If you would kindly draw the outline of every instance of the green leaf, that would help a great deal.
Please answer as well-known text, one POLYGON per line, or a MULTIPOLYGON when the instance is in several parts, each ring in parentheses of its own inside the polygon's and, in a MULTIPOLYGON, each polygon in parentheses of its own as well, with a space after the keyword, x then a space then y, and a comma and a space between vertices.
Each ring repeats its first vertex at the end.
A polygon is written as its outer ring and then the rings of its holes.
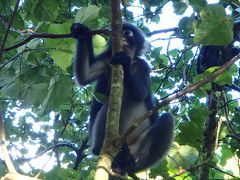
POLYGON ((177 152, 172 158, 182 166, 180 167, 187 168, 194 164, 197 159, 199 155, 199 153, 197 149, 193 147, 187 145, 184 145, 180 146, 180 147, 177 152))
POLYGON ((156 23, 157 25, 160 21, 160 16, 153 16, 153 17, 152 21, 156 23))
POLYGON ((111 16, 110 15, 109 6, 103 6, 102 8, 101 6, 99 13, 99 17, 105 18, 107 21, 107 23, 110 23, 110 18, 111 16))
POLYGON ((173 3, 174 13, 178 15, 182 15, 186 10, 188 6, 187 5, 186 3, 179 1, 173 3))
POLYGON ((194 18, 192 17, 183 17, 179 22, 178 26, 180 31, 181 35, 184 35, 184 37, 188 38, 188 36, 192 33, 193 33, 194 30, 193 27, 194 18))
POLYGON ((52 51, 50 52, 51 56, 55 62, 59 67, 65 71, 67 71, 67 69, 72 63, 72 62, 74 55, 66 52, 56 51, 52 51))
POLYGON ((69 22, 64 22, 66 23, 58 24, 53 23, 49 25, 48 33, 49 31, 49 33, 58 34, 66 34, 70 32, 71 23, 69 22))
POLYGON ((50 109, 51 110, 56 110, 58 111, 60 107, 60 105, 65 104, 69 99, 72 93, 72 90, 73 82, 70 76, 64 75, 60 76, 59 76, 52 78, 49 85, 47 94, 43 102, 42 109, 42 113, 43 113, 50 109))
POLYGON ((201 107, 199 108, 190 110, 189 114, 190 120, 191 121, 186 121, 181 123, 179 126, 180 133, 179 134, 177 137, 177 139, 180 145, 181 144, 188 145, 196 148, 200 148, 202 139, 203 137, 203 132, 204 122, 207 117, 208 119, 209 113, 207 107, 201 107), (189 135, 191 135, 191 138, 189 138, 189 135))
POLYGON ((106 41, 103 37, 99 35, 95 35, 93 39, 94 51, 95 55, 97 55, 104 51, 104 49, 105 51, 107 47, 107 43, 106 41))
POLYGON ((168 78, 164 83, 163 87, 164 85, 164 89, 166 89, 173 88, 175 84, 175 83, 172 79, 168 78))
POLYGON ((207 95, 207 93, 205 89, 204 91, 201 87, 200 89, 196 89, 194 92, 194 95, 200 98, 202 97, 206 97, 207 95))
MULTIPOLYGON (((231 73, 227 70, 225 71, 213 80, 213 82, 214 82, 219 85, 222 86, 226 84, 232 85, 230 84, 232 84, 232 77, 231 73)), ((214 72, 218 69, 219 69, 219 66, 217 66, 209 68, 203 73, 207 75, 214 72)))
MULTIPOLYGON (((206 71, 202 74, 197 75, 194 79, 194 82, 197 82, 205 78, 210 74, 208 73, 210 72, 206 71)), ((212 89, 212 83, 210 82, 201 87, 200 90, 204 91, 202 92, 207 91, 212 89)), ((195 90, 198 91, 199 89, 195 90)))
POLYGON ((159 58, 160 59, 159 68, 166 67, 168 66, 169 62, 169 60, 167 56, 165 55, 160 55, 159 58))
POLYGON ((47 173, 45 173, 45 179, 58 180, 64 180, 79 179, 79 173, 70 169, 66 169, 58 167, 55 167, 54 169, 47 173))
POLYGON ((212 67, 211 67, 206 70, 205 71, 205 75, 210 75, 208 74, 215 72, 218 68, 219 70, 219 66, 214 66, 212 67))
POLYGON ((221 152, 223 155, 221 159, 220 160, 220 164, 223 166, 225 166, 227 162, 227 160, 232 158, 234 155, 230 149, 230 146, 226 144, 223 144, 221 147, 221 152))
POLYGON ((17 28, 18 29, 24 29, 24 21, 20 14, 18 12, 14 19, 13 23, 13 27, 17 28))
POLYGON ((238 66, 235 64, 234 64, 230 67, 229 71, 230 71, 232 75, 238 75, 238 66))
POLYGON ((177 58, 179 53, 179 50, 177 49, 173 49, 169 51, 169 55, 175 58, 177 58))
POLYGON ((99 9, 99 7, 94 5, 89 5, 91 6, 85 7, 80 8, 75 17, 75 22, 77 23, 79 23, 77 22, 82 23, 86 25, 91 28, 95 28, 97 27, 96 25, 96 21, 99 16, 100 7, 99 9), (92 22, 95 21, 95 23, 92 22))
MULTIPOLYGON (((228 103, 228 107, 229 111, 233 111, 234 113, 235 108, 238 108, 239 106, 239 105, 238 101, 234 100, 236 101, 231 101, 232 102, 228 103)), ((230 100, 229 97, 228 100, 230 100)), ((230 99, 232 100, 232 98, 230 99)))
POLYGON ((168 169, 167 165, 168 163, 166 159, 163 159, 161 160, 150 169, 149 177, 151 178, 155 178, 154 179, 158 176, 160 175, 161 176, 165 178, 167 178, 169 176, 168 169))
POLYGON ((208 5, 200 11, 200 15, 201 19, 195 25, 194 31, 195 33, 194 42, 197 44, 208 45, 212 45, 221 46, 229 44, 233 39, 233 19, 229 16, 227 16, 225 10, 223 6, 219 4, 211 4, 209 5, 208 5))
POLYGON ((108 100, 108 96, 104 94, 96 92, 95 91, 93 95, 94 97, 99 103, 103 104, 108 100))
POLYGON ((56 19, 58 15, 59 11, 58 11, 59 9, 57 5, 58 5, 58 0, 53 0, 49 1, 45 0, 41 1, 40 0, 34 1, 29 0, 22 4, 24 5, 23 7, 26 11, 26 19, 30 19, 34 22, 45 21, 52 21, 56 19))
POLYGON ((164 2, 161 0, 142 0, 142 3, 145 4, 143 5, 147 7, 154 6, 159 6, 164 2))
POLYGON ((219 85, 222 86, 226 84, 231 85, 232 83, 232 77, 230 72, 229 71, 225 71, 225 72, 218 76, 213 82, 214 82, 219 85))
POLYGON ((190 1, 189 2, 189 3, 192 7, 194 10, 195 11, 199 11, 201 9, 206 5, 206 1, 204 0, 192 0, 190 1))

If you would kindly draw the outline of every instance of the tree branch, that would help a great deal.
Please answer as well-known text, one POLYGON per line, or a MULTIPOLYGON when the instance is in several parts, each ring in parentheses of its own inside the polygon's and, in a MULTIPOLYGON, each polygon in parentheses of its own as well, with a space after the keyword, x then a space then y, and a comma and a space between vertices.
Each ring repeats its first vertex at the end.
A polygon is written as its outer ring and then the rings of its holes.
MULTIPOLYGON (((55 39, 66 38, 70 38, 72 37, 70 33, 66 34, 59 34, 43 33, 34 33, 32 34, 24 40, 21 42, 15 45, 4 49, 3 51, 9 51, 24 45, 26 44, 33 39, 38 38, 46 38, 55 39)), ((109 35, 110 33, 111 32, 107 29, 101 29, 99 30, 95 30, 91 31, 91 33, 92 35, 97 34, 102 34, 109 35)))
MULTIPOLYGON (((109 179, 108 177, 111 170, 112 160, 117 154, 119 150, 121 145, 119 141, 119 123, 121 106, 122 102, 123 86, 123 69, 121 65, 112 65, 111 84, 111 89, 109 98, 109 102, 107 115, 105 135, 103 146, 101 150, 100 156, 97 164, 97 168, 95 176, 95 180, 101 179, 105 180, 109 179)), ((120 0, 111 0, 110 3, 111 18, 112 30, 111 39, 112 37, 112 54, 122 51, 122 45, 121 41, 122 37, 122 25, 120 5, 120 0)))
POLYGON ((24 40, 21 42, 15 45, 4 49, 4 51, 9 51, 24 45, 28 43, 30 41, 36 38, 49 38, 53 39, 60 38, 70 38, 71 36, 71 34, 58 34, 42 33, 34 33, 32 34, 24 40))
POLYGON ((55 144, 47 148, 33 157, 27 158, 19 158, 23 161, 27 161, 37 158, 41 156, 45 153, 51 150, 52 149, 56 149, 62 147, 68 147, 77 153, 78 149, 72 144, 67 142, 60 142, 62 143, 55 144))
POLYGON ((17 173, 17 172, 13 164, 9 154, 8 151, 6 143, 5 129, 3 120, 2 115, 2 110, 0 106, 0 143, 3 156, 5 162, 8 170, 10 174, 11 173, 17 173))
POLYGON ((3 177, 1 177, 1 180, 16 180, 20 179, 29 180, 38 180, 37 178, 26 176, 18 173, 15 168, 13 164, 9 154, 8 151, 6 144, 5 145, 6 139, 5 133, 4 122, 2 116, 2 110, 0 105, 0 147, 2 151, 3 156, 5 164, 6 164, 8 171, 8 173, 3 177))
POLYGON ((193 83, 188 86, 184 89, 175 94, 172 95, 165 99, 157 105, 150 111, 149 111, 141 116, 140 118, 136 119, 125 133, 125 134, 121 136, 121 140, 122 144, 126 139, 142 122, 154 113, 158 111, 158 109, 159 109, 165 106, 170 103, 170 102, 183 96, 184 95, 193 91, 214 80, 214 79, 225 71, 232 65, 240 59, 240 54, 239 54, 223 65, 218 69, 217 70, 198 82, 193 83))
MULTIPOLYGON (((24 45, 31 41, 32 40, 36 38, 47 38, 54 39, 67 38, 71 38, 71 34, 70 33, 66 34, 60 34, 42 33, 32 33, 31 35, 24 40, 10 47, 4 48, 3 51, 10 51, 14 49, 24 45)), ((146 36, 150 36, 161 33, 165 33, 173 31, 177 31, 179 29, 177 28, 169 28, 171 29, 166 29, 153 31, 149 33, 146 34, 146 36)), ((93 30, 89 33, 92 35, 99 34, 110 35, 111 32, 107 29, 101 29, 97 30, 93 30)))
POLYGON ((152 36, 157 34, 164 33, 173 32, 171 31, 175 32, 179 30, 180 29, 176 27, 174 28, 164 29, 160 30, 156 30, 146 34, 146 36, 152 36))
POLYGON ((8 26, 7 26, 5 34, 4 34, 0 48, 0 61, 1 63, 3 51, 5 44, 7 40, 8 35, 12 24, 17 12, 19 6, 20 0, 17 0, 14 8, 13 13, 8 23, 8 26))
POLYGON ((222 90, 221 95, 223 100, 224 106, 224 114, 226 118, 226 120, 227 126, 231 134, 236 140, 240 141, 240 134, 237 133, 232 126, 232 125, 229 119, 229 114, 227 104, 227 100, 226 96, 222 90))
POLYGON ((209 112, 210 112, 209 117, 206 119, 205 124, 203 135, 203 141, 202 148, 201 159, 206 162, 206 163, 201 166, 199 172, 199 179, 202 180, 208 179, 209 175, 209 171, 210 169, 208 165, 206 164, 212 159, 214 152, 214 147, 216 139, 217 123, 216 117, 218 109, 218 99, 216 95, 216 91, 212 90, 208 96, 207 104, 209 112))

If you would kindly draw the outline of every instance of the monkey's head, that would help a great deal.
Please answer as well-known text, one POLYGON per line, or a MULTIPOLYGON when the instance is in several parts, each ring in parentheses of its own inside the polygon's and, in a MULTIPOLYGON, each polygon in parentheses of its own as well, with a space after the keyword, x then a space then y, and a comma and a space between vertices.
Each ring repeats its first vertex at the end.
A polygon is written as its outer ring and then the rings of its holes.
POLYGON ((134 57, 141 56, 143 49, 144 51, 146 41, 145 40, 145 36, 143 32, 137 27, 127 22, 123 22, 123 35, 122 39, 123 41, 123 51, 129 55, 134 57))

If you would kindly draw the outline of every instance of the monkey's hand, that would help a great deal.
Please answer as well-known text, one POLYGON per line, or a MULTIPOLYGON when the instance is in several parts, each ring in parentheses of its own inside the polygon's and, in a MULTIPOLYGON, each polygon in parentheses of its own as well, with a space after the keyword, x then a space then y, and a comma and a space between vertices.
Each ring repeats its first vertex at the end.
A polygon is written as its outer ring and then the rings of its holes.
POLYGON ((91 37, 91 30, 86 26, 82 24, 78 23, 73 23, 71 27, 71 34, 73 38, 78 39, 87 39, 91 37))
POLYGON ((113 64, 120 64, 122 65, 125 72, 127 71, 127 72, 129 71, 131 59, 130 56, 129 57, 126 53, 122 52, 117 52, 117 54, 116 52, 112 58, 111 57, 110 63, 113 64))

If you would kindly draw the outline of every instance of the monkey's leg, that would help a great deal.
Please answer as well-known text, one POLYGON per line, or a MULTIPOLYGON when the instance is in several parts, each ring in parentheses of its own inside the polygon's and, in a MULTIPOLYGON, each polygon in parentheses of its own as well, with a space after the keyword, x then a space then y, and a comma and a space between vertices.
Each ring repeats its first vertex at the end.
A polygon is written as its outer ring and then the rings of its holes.
POLYGON ((137 171, 145 169, 157 162, 158 160, 164 156, 170 147, 171 146, 174 133, 173 134, 175 122, 173 116, 169 113, 165 113, 147 130, 142 134, 136 142, 136 143, 130 146, 130 151, 133 157, 135 158, 136 168, 134 171, 137 171))

